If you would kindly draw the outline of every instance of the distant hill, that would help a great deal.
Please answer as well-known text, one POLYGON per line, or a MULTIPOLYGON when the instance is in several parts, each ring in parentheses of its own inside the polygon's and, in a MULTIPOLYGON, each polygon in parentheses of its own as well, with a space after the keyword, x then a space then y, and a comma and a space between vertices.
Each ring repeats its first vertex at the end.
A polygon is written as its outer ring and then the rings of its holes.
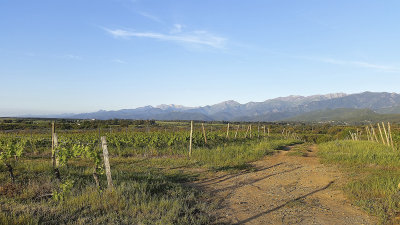
POLYGON ((384 114, 400 114, 400 106, 393 106, 391 107, 383 108, 376 110, 376 112, 384 114))
MULTIPOLYGON (((146 119, 169 120, 198 120, 211 121, 215 120, 236 121, 277 121, 301 118, 296 116, 305 116, 309 113, 323 113, 338 114, 334 116, 324 116, 328 118, 343 119, 354 116, 354 120, 362 120, 365 118, 379 117, 375 113, 390 114, 400 113, 400 94, 383 92, 362 92, 364 93, 352 94, 337 93, 324 95, 302 96, 293 96, 281 97, 260 102, 252 102, 241 104, 235 101, 231 100, 212 105, 197 107, 187 107, 173 104, 169 105, 151 106, 140 107, 135 109, 126 109, 111 111, 101 110, 97 112, 69 115, 53 115, 50 117, 63 118, 92 119, 146 119), (369 111, 348 111, 344 109, 369 109, 369 111), (343 117, 338 115, 342 113, 346 113, 343 117), (342 109, 337 111, 331 111, 329 110, 342 109)), ((45 116, 36 116, 39 117, 47 117, 45 116)))
POLYGON ((395 122, 400 122, 400 114, 379 114, 370 109, 358 109, 340 108, 338 109, 330 109, 310 112, 297 116, 285 119, 285 121, 310 122, 347 122, 351 123, 358 122, 370 122, 372 123, 384 121, 395 122))

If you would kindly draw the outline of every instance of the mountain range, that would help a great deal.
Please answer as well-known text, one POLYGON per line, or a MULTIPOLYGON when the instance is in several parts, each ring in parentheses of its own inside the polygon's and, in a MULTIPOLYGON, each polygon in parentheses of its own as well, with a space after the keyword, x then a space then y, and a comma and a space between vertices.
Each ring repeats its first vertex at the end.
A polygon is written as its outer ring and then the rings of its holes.
POLYGON ((343 114, 350 115, 357 118, 358 113, 371 115, 390 114, 400 114, 400 94, 383 92, 365 92, 356 94, 335 93, 331 94, 307 96, 307 97, 294 95, 285 97, 281 97, 260 102, 251 102, 244 104, 231 100, 212 105, 197 107, 187 107, 173 104, 169 105, 149 106, 141 107, 133 109, 126 109, 111 111, 102 110, 91 113, 46 116, 46 117, 65 118, 88 119, 144 119, 167 120, 191 120, 214 121, 311 121, 310 119, 322 121, 332 119, 343 119, 343 114))

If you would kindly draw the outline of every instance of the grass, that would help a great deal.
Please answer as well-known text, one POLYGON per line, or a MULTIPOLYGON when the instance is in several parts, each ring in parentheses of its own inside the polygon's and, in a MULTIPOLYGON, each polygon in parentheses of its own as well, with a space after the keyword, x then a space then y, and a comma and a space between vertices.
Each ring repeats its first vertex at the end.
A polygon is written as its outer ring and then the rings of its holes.
POLYGON ((349 182, 344 186, 344 190, 356 204, 371 214, 377 216, 382 224, 397 223, 393 220, 400 212, 400 191, 398 185, 400 182, 400 152, 383 145, 366 141, 336 141, 319 145, 319 155, 324 163, 332 163, 342 165, 349 177, 349 182))
POLYGON ((115 187, 112 191, 107 189, 105 175, 100 175, 100 183, 102 188, 98 189, 95 185, 92 175, 91 162, 84 159, 77 159, 69 161, 68 165, 60 167, 61 182, 57 181, 53 173, 50 160, 42 158, 30 158, 22 159, 14 165, 17 180, 15 184, 10 183, 6 168, 0 164, 0 224, 208 224, 214 221, 210 212, 216 207, 207 194, 192 187, 187 183, 221 170, 233 172, 249 168, 249 163, 270 154, 276 149, 280 149, 287 145, 299 142, 294 140, 271 140, 229 145, 212 149, 208 148, 194 148, 192 157, 182 156, 140 157, 114 157, 110 159, 113 181, 115 187))
POLYGON ((287 155, 290 156, 294 156, 307 157, 310 151, 310 143, 304 143, 304 144, 293 146, 295 147, 291 148, 287 155))
MULTIPOLYGON (((212 208, 204 201, 200 200, 205 197, 201 192, 181 184, 192 179, 190 174, 186 174, 175 171, 164 172, 154 168, 138 166, 138 160, 113 159, 113 174, 114 184, 116 188, 112 191, 103 188, 99 190, 95 187, 90 171, 86 168, 91 165, 81 161, 71 163, 68 168, 61 168, 62 180, 60 184, 52 177, 50 164, 46 167, 34 160, 27 160, 20 163, 33 168, 35 172, 28 172, 19 166, 18 183, 14 184, 1 185, 0 209, 0 224, 129 224, 205 224, 210 220, 208 211, 212 208), (41 197, 51 193, 63 196, 58 199, 41 197), (34 177, 38 171, 40 176, 34 177)), ((105 187, 105 177, 101 176, 101 185, 105 187)), ((1 177, 2 181, 7 177, 1 177)))
POLYGON ((246 168, 246 164, 253 161, 257 160, 267 155, 272 154, 274 150, 282 149, 284 147, 289 145, 293 145, 301 142, 297 140, 279 140, 263 141, 255 143, 248 143, 237 145, 231 145, 224 147, 218 147, 214 149, 203 148, 195 149, 192 154, 192 160, 201 164, 209 168, 216 170, 225 170, 246 168))

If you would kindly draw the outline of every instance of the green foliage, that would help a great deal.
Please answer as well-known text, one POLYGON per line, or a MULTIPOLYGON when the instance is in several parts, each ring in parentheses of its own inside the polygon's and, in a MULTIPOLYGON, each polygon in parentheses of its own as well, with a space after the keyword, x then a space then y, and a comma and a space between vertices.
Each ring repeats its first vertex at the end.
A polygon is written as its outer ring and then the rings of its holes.
POLYGON ((102 162, 102 158, 101 156, 102 152, 99 146, 99 140, 97 140, 95 136, 86 136, 82 135, 74 139, 74 137, 69 137, 61 139, 61 142, 59 146, 56 150, 57 156, 61 165, 66 165, 69 159, 74 158, 86 158, 91 160, 96 167, 101 167, 102 162))
POLYGON ((5 162, 11 158, 14 157, 21 157, 24 152, 25 148, 27 142, 26 139, 20 138, 4 138, 0 139, 0 162, 5 162))
POLYGON ((54 200, 58 202, 62 201, 70 194, 74 184, 74 181, 72 180, 67 180, 65 181, 59 185, 59 190, 57 190, 53 191, 53 196, 52 196, 54 200))

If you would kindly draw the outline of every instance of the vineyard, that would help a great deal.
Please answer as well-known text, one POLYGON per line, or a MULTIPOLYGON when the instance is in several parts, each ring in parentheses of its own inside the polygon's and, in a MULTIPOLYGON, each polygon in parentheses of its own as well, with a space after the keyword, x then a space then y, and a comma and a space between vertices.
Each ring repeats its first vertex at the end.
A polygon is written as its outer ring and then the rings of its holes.
POLYGON ((291 145, 302 143, 324 144, 342 140, 353 142, 376 142, 376 146, 387 146, 396 158, 400 136, 399 128, 395 125, 386 128, 386 138, 381 127, 381 134, 371 126, 358 125, 300 124, 256 123, 210 123, 194 122, 192 128, 190 122, 152 122, 147 124, 109 125, 99 124, 82 129, 76 129, 72 126, 66 126, 64 121, 57 121, 52 129, 51 121, 36 129, 3 130, 0 134, 0 208, 0 224, 62 224, 107 223, 128 224, 132 223, 151 224, 206 224, 213 220, 209 215, 215 206, 201 199, 208 198, 206 194, 182 184, 204 177, 211 176, 216 172, 236 173, 245 170, 251 170, 249 163, 291 145))

